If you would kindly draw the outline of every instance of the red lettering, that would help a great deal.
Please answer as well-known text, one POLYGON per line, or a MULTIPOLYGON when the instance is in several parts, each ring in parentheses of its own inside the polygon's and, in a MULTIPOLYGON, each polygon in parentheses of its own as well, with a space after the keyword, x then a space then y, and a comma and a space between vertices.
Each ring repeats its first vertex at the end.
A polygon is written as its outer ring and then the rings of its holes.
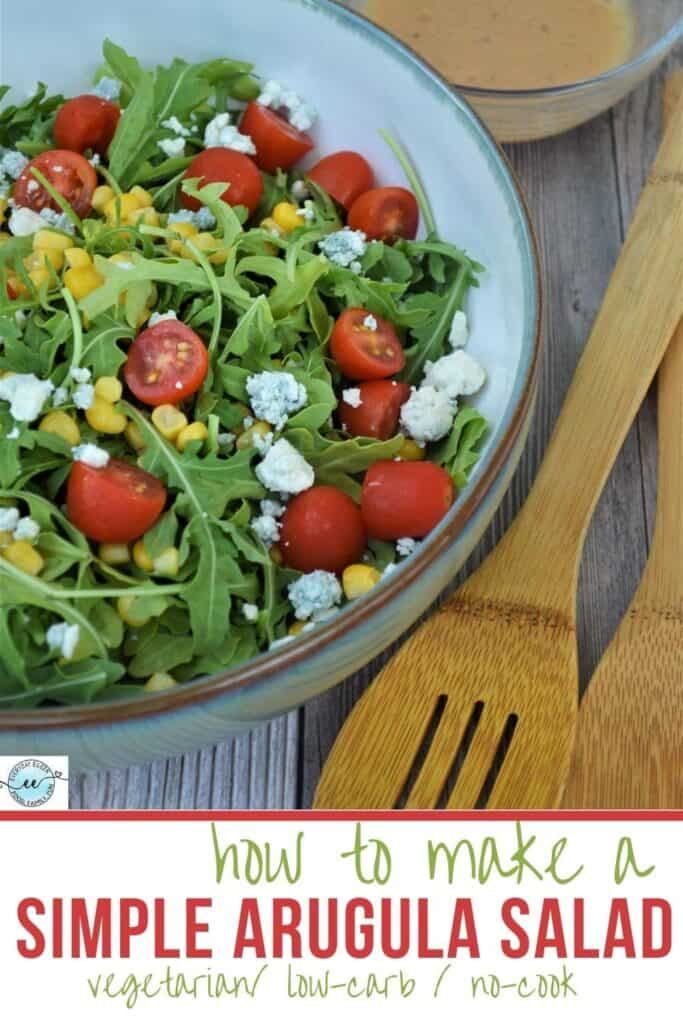
POLYGON ((661 958, 666 956, 671 952, 672 944, 672 911, 670 903, 664 899, 643 899, 643 958, 661 958), (653 937, 653 913, 656 909, 661 912, 661 942, 656 946, 653 937))
POLYGON ((597 958, 601 955, 599 949, 595 947, 588 947, 584 945, 585 923, 585 903, 583 898, 574 900, 574 954, 577 959, 586 958, 597 958))
POLYGON ((302 945, 300 932, 301 918, 302 917, 300 904, 295 899, 281 898, 274 898, 273 903, 273 956, 280 959, 285 955, 283 940, 285 936, 289 938, 291 950, 290 956, 294 959, 299 959, 302 955, 302 945), (289 916, 289 920, 285 920, 285 915, 289 916))
POLYGON ((559 899, 549 898, 543 900, 541 910, 535 954, 535 958, 543 958, 547 950, 555 950, 558 958, 567 958, 567 951, 563 928, 559 899))
POLYGON ((444 949, 429 947, 429 901, 423 897, 418 900, 418 957, 422 959, 443 957, 444 953, 444 949))
POLYGON ((617 949, 623 949, 627 958, 635 958, 636 954, 635 946, 628 905, 628 901, 622 898, 613 900, 611 905, 604 950, 604 958, 611 958, 617 949))
POLYGON ((161 898, 154 899, 154 954, 157 959, 176 958, 180 958, 180 949, 175 947, 165 947, 165 900, 161 898))
POLYGON ((265 958, 266 952, 258 904, 257 900, 253 898, 247 898, 242 901, 236 934, 235 945, 233 954, 234 958, 242 958, 246 949, 252 949, 256 958, 261 959, 265 958))
POLYGON ((405 898, 399 899, 399 933, 398 944, 394 945, 392 941, 393 934, 392 925, 392 916, 393 902, 390 898, 381 899, 381 947, 383 955, 389 958, 398 959, 406 956, 410 947, 410 900, 405 898))
POLYGON ((212 908, 212 902, 211 898, 189 898, 186 902, 186 953, 188 958, 211 958, 213 949, 197 946, 197 938, 199 934, 205 934, 209 932, 209 923, 197 920, 197 911, 201 908, 212 908))
POLYGON ((102 898, 96 901, 95 911, 91 922, 87 902, 84 898, 73 898, 71 904, 71 958, 77 958, 81 956, 81 942, 86 959, 101 956, 107 958, 111 958, 111 900, 102 898))
POLYGON ((370 901, 361 898, 357 898, 349 901, 346 907, 345 915, 346 951, 349 956, 360 959, 369 957, 373 953, 374 941, 373 929, 371 924, 373 917, 373 907, 370 901), (364 922, 358 925, 356 920, 357 914, 362 915, 364 922))
POLYGON ((143 900, 136 898, 122 898, 120 902, 119 915, 120 945, 120 958, 130 958, 130 938, 141 935, 147 930, 149 917, 147 905, 143 900))
POLYGON ((530 946, 529 939, 522 925, 515 920, 514 912, 524 915, 529 915, 529 907, 527 902, 520 898, 509 898, 502 904, 502 919, 505 926, 518 942, 514 943, 508 939, 501 940, 501 949, 504 956, 514 959, 524 958, 527 954, 530 946))
POLYGON ((53 902, 52 935, 53 944, 52 951, 53 958, 62 958, 63 954, 63 902, 62 898, 55 898, 53 902))
POLYGON ((479 958, 480 955, 476 928, 471 899, 457 899, 448 948, 448 957, 456 957, 459 949, 467 949, 471 958, 479 958), (460 934, 464 927, 464 935, 460 934))
POLYGON ((314 897, 310 903, 310 952, 313 957, 323 959, 331 958, 337 952, 338 910, 338 900, 334 898, 327 900, 327 944, 323 945, 320 938, 321 927, 320 900, 314 897))
POLYGON ((45 907, 43 902, 38 899, 24 899, 18 904, 17 911, 18 922, 33 940, 33 945, 22 939, 17 941, 17 950, 22 957, 30 959, 39 957, 45 952, 45 938, 39 927, 30 920, 29 912, 33 911, 37 915, 45 915, 45 907))

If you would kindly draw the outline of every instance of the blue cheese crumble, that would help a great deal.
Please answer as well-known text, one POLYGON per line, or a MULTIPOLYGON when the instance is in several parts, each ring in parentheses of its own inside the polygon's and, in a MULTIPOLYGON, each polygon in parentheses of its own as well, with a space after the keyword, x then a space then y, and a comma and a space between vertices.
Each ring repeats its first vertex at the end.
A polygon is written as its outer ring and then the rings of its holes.
POLYGON ((107 76, 103 76, 97 83, 92 91, 92 94, 106 100, 114 102, 119 99, 121 91, 121 84, 117 79, 107 76))
POLYGON ((278 111, 285 111, 289 123, 299 131, 306 132, 312 127, 317 118, 316 108, 295 91, 285 88, 279 81, 269 80, 265 84, 257 100, 259 104, 278 111))
POLYGON ((198 211, 184 210, 173 212, 168 215, 167 224, 170 225, 174 223, 182 222, 189 223, 197 227, 198 231, 211 231, 216 225, 216 218, 206 206, 202 206, 198 211))
POLYGON ((251 155, 256 154, 256 148, 252 140, 249 136, 241 134, 236 126, 230 123, 230 114, 222 113, 215 116, 206 126, 204 136, 204 144, 207 149, 217 147, 231 149, 244 154, 251 155))
POLYGON ((60 622, 49 627, 46 633, 46 641, 49 649, 59 654, 67 660, 70 660, 74 654, 80 638, 80 627, 76 624, 71 625, 65 622, 60 622))
POLYGON ((255 468, 256 476, 267 490, 287 494, 298 494, 310 488, 314 484, 315 474, 313 468, 296 449, 286 439, 279 439, 269 450, 263 459, 255 468))
POLYGON ((451 326, 449 336, 449 342, 453 348, 462 348, 467 344, 469 332, 467 316, 463 311, 457 311, 454 316, 451 326))
POLYGON ((357 387, 353 388, 348 388, 342 391, 342 398, 345 403, 353 408, 359 408, 362 404, 362 400, 360 388, 357 387))
POLYGON ((457 405, 444 393, 429 385, 424 385, 419 388, 411 390, 411 395, 401 408, 400 423, 403 430, 419 444, 440 440, 448 434, 452 427, 457 405))
POLYGON ((48 380, 41 380, 33 374, 15 374, 0 380, 0 399, 10 403, 10 413, 13 419, 18 422, 31 422, 39 416, 46 402, 54 390, 54 385, 48 380))
POLYGON ((425 365, 424 383, 444 393, 449 399, 454 400, 460 395, 469 396, 479 391, 486 381, 486 372, 474 358, 460 348, 452 353, 442 357, 434 363, 428 361, 425 365))
POLYGON ((291 373, 278 371, 266 371, 247 377, 246 388, 252 409, 257 418, 273 425, 277 430, 281 430, 287 421, 289 414, 300 410, 305 406, 308 398, 305 386, 299 383, 291 373))
POLYGON ((409 537, 398 538, 396 542, 396 552, 399 557, 406 557, 413 553, 417 545, 417 541, 413 538, 409 537))
POLYGON ((23 154, 16 150, 6 150, 0 158, 0 176, 4 177, 8 177, 14 180, 18 179, 29 162, 28 158, 23 154))
POLYGON ((185 138, 181 136, 162 138, 157 144, 167 157, 172 158, 183 156, 185 151, 185 138))
POLYGON ((339 581, 334 574, 323 570, 316 570, 303 575, 297 580, 288 586, 288 596, 293 607, 296 618, 301 621, 323 617, 341 601, 342 591, 339 581))
POLYGON ((355 231, 345 226, 344 228, 327 236, 318 243, 321 250, 330 261, 341 267, 350 267, 364 255, 366 250, 366 234, 361 231, 355 231))
POLYGON ((87 443, 72 447, 72 453, 74 461, 79 461, 92 468, 104 468, 108 464, 110 457, 107 451, 92 443, 87 443))
POLYGON ((39 536, 40 530, 40 526, 31 516, 26 516, 19 519, 13 532, 13 538, 17 541, 21 540, 34 541, 39 536))

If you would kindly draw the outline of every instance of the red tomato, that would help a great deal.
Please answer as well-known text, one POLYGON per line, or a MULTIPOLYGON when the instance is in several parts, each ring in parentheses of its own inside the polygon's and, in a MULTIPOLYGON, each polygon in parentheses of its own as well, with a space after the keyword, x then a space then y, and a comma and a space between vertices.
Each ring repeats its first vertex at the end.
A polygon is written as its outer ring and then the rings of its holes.
POLYGON ((348 215, 348 226, 355 230, 362 230, 370 240, 382 240, 390 244, 401 238, 412 239, 416 237, 419 221, 419 210, 417 202, 412 193, 404 188, 392 187, 373 189, 364 193, 353 203, 348 215))
MULTIPOLYGON (((263 190, 263 182, 257 166, 249 156, 223 147, 212 147, 205 150, 196 156, 185 172, 184 178, 200 178, 200 187, 213 182, 226 182, 229 186, 220 198, 232 206, 245 205, 251 215, 260 202, 263 190)), ((184 207, 191 210, 199 210, 201 203, 181 191, 181 200, 184 207)))
POLYGON ((376 328, 368 327, 364 321, 372 315, 364 308, 354 307, 344 311, 336 321, 331 337, 330 350, 342 373, 352 380, 374 380, 389 377, 401 371, 405 365, 405 357, 402 346, 395 329, 390 322, 375 315, 376 328))
POLYGON ((67 511, 69 520, 91 540, 106 543, 126 543, 136 540, 151 528, 162 513, 166 500, 166 489, 156 477, 134 466, 116 459, 111 459, 105 467, 98 469, 79 461, 73 463, 67 486, 67 511))
POLYGON ((343 400, 339 407, 339 417, 343 429, 354 436, 374 437, 383 441, 396 435, 401 406, 407 401, 410 395, 410 388, 406 383, 386 380, 373 380, 359 384, 361 405, 353 406, 343 400))
POLYGON ((303 572, 309 572, 318 569, 339 574, 350 564, 357 562, 361 558, 366 542, 366 535, 359 508, 347 494, 334 487, 321 485, 313 487, 292 499, 288 505, 282 523, 279 544, 285 565, 303 572))
POLYGON ((273 110, 253 101, 247 107, 240 123, 240 131, 251 137, 257 151, 255 159, 259 167, 272 175, 278 168, 288 170, 308 153, 313 147, 313 142, 307 134, 296 129, 283 117, 273 110))
POLYGON ((361 510, 366 529, 371 537, 383 540, 396 540, 402 537, 422 538, 432 530, 449 510, 455 498, 455 489, 452 479, 446 471, 430 462, 405 462, 381 461, 372 465, 366 473, 362 490, 361 510))
POLYGON ((130 346, 124 370, 124 376, 128 387, 138 400, 153 407, 167 403, 175 404, 195 393, 201 386, 207 374, 209 362, 208 352, 200 337, 180 320, 163 320, 141 332, 130 346))
POLYGON ((307 174, 310 179, 328 192, 341 206, 348 209, 360 195, 373 188, 374 178, 372 169, 364 157, 353 151, 342 151, 327 156, 318 162, 307 174))
POLYGON ((45 189, 40 185, 31 172, 34 167, 43 174, 58 193, 68 202, 79 217, 84 217, 90 212, 92 196, 97 186, 97 175, 95 170, 83 156, 66 149, 57 149, 44 152, 33 159, 25 168, 15 183, 13 194, 13 199, 18 206, 28 207, 38 212, 47 207, 60 213, 60 209, 45 189))
POLYGON ((82 153, 89 148, 100 154, 105 154, 114 135, 121 113, 119 106, 112 102, 93 95, 86 94, 66 101, 60 109, 55 120, 54 133, 55 140, 59 148, 82 153))

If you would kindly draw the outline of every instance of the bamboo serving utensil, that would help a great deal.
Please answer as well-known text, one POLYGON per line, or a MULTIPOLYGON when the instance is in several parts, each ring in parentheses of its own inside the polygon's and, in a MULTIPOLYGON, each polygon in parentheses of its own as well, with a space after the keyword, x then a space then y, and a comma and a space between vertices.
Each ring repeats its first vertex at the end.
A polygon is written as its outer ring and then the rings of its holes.
POLYGON ((683 312, 683 100, 677 106, 636 211, 629 233, 529 498, 504 539, 476 573, 409 639, 382 671, 348 718, 324 767, 314 803, 320 808, 465 807, 521 808, 558 806, 567 777, 577 721, 578 688, 575 607, 579 562, 585 534, 598 496, 683 312))
MULTIPOLYGON (((680 808, 683 804, 683 326, 681 322, 668 349, 658 375, 658 429, 659 451, 657 514, 654 538, 644 574, 630 607, 597 668, 580 709, 578 735, 563 804, 571 808, 680 808)), ((683 94, 683 71, 667 81, 665 92, 665 121, 683 94)), ((677 241, 683 249, 683 234, 677 241)))

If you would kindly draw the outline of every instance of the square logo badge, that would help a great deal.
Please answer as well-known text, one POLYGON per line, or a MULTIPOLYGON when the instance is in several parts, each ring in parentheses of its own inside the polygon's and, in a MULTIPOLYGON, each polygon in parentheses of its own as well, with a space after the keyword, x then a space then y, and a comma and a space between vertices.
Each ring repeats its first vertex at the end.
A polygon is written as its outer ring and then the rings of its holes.
POLYGON ((33 811, 38 812, 68 809, 69 803, 68 770, 68 757, 57 755, 24 756, 19 755, 0 756, 0 811, 7 812, 33 811))

